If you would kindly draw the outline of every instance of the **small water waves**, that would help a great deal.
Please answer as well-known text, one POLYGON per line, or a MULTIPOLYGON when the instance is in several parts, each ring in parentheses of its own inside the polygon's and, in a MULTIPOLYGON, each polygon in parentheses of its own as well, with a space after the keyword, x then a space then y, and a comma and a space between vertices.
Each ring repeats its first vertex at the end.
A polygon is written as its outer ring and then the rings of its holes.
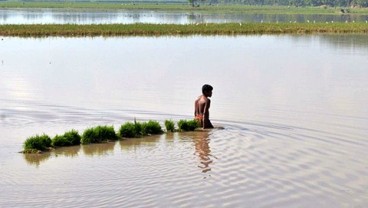
MULTIPOLYGON (((38 155, 23 155, 23 159, 9 171, 1 172, 2 186, 12 200, 6 200, 0 197, 0 205, 5 206, 19 205, 34 206, 48 206, 60 204, 64 206, 110 206, 143 206, 214 207, 218 206, 233 207, 253 206, 260 207, 310 207, 319 206, 330 207, 363 206, 367 203, 368 171, 366 152, 368 141, 363 135, 350 135, 351 131, 331 131, 278 123, 215 121, 217 125, 225 128, 205 131, 170 133, 145 138, 124 140, 116 142, 61 148, 49 153, 38 155), (22 161, 35 168, 19 165, 22 161), (10 191, 15 185, 17 192, 10 191), (22 194, 22 200, 16 197, 22 194)), ((6 116, 1 122, 2 126, 20 129, 22 125, 42 125, 49 126, 79 123, 115 123, 131 119, 132 114, 158 119, 174 116, 151 112, 117 111, 101 111, 64 106, 44 105, 37 103, 23 104, 17 109, 1 109, 1 114, 6 116)))
POLYGON ((366 151, 368 147, 368 112, 365 107, 367 102, 366 36, 351 36, 331 35, 327 36, 273 36, 162 38, 28 39, 5 38, 0 48, 2 60, 0 82, 0 188, 0 207, 217 207, 366 207, 368 203, 368 168, 366 151), (179 120, 192 118, 192 104, 204 78, 215 87, 211 105, 211 119, 215 126, 224 127, 207 131, 178 132, 108 143, 87 145, 64 148, 38 155, 18 154, 25 139, 32 135, 46 133, 52 137, 72 129, 80 131, 98 125, 114 125, 116 130, 126 121, 155 119, 162 124, 165 119, 179 120), (186 54, 191 54, 189 62, 186 54))
POLYGON ((0 122, 2 126, 19 127, 30 125, 37 125, 41 124, 54 125, 61 125, 80 124, 89 125, 101 123, 112 124, 128 121, 132 121, 135 119, 139 119, 146 120, 155 118, 166 119, 183 117, 183 115, 167 115, 157 112, 130 110, 92 109, 69 106, 53 105, 32 101, 21 101, 0 99, 4 107, 0 109, 0 122))

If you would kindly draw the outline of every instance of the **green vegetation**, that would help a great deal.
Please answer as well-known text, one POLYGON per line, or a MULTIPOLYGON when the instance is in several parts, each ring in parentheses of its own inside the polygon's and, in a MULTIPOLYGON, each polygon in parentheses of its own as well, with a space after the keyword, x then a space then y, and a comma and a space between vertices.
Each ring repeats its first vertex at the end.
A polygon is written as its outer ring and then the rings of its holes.
POLYGON ((79 145, 81 141, 81 137, 77 131, 76 130, 72 130, 68 132, 67 132, 63 135, 56 135, 52 140, 52 145, 55 147, 70 146, 75 145, 79 145))
POLYGON ((158 121, 149 120, 151 121, 141 123, 134 121, 134 123, 130 122, 127 122, 121 126, 119 130, 119 134, 121 137, 128 138, 133 138, 143 136, 163 133, 161 126, 158 121))
POLYGON ((83 134, 81 141, 82 144, 99 143, 106 141, 113 140, 117 140, 118 138, 115 131, 113 126, 97 126, 97 127, 86 129, 83 134))
MULTIPOLYGON (((113 126, 96 126, 98 127, 89 128, 84 131, 82 136, 79 135, 78 131, 74 130, 69 131, 61 135, 56 135, 51 141, 50 137, 44 134, 40 136, 38 135, 28 138, 24 143, 24 148, 23 153, 40 153, 53 147, 59 147, 76 145, 83 144, 99 143, 106 142, 112 140, 118 140, 119 138, 116 133, 113 126)), ((148 120, 150 121, 140 123, 135 121, 122 124, 119 130, 119 136, 123 138, 133 138, 150 135, 160 134, 164 132, 159 122, 152 120, 148 120)), ((180 131, 192 131, 198 128, 198 124, 196 120, 180 120, 177 124, 180 131)), ((175 132, 175 123, 171 120, 165 120, 165 126, 167 131, 175 132)))
POLYGON ((348 9, 344 9, 344 12, 366 14, 368 13, 368 8, 360 8, 360 5, 367 7, 367 0, 322 0, 326 2, 319 0, 297 0, 293 1, 285 0, 244 0, 240 1, 236 0, 224 0, 224 3, 215 4, 222 1, 212 0, 191 0, 183 0, 182 3, 162 3, 164 2, 146 3, 118 2, 111 3, 107 2, 35 2, 29 1, 25 2, 17 1, 0 1, 0 8, 53 8, 73 10, 116 10, 120 9, 135 10, 150 10, 173 11, 196 11, 213 12, 232 13, 236 12, 247 13, 278 14, 342 14, 341 7, 353 7, 348 9), (305 1, 310 1, 307 3, 301 3, 305 1), (358 1, 362 1, 359 3, 354 3, 358 1))
POLYGON ((70 146, 70 143, 69 142, 64 136, 60 135, 56 135, 52 140, 52 145, 56 147, 69 146, 70 146))
POLYGON ((57 36, 73 37, 78 36, 157 36, 180 35, 234 35, 257 34, 288 34, 333 33, 368 33, 368 23, 333 23, 328 23, 242 23, 206 24, 187 25, 165 24, 161 25, 155 24, 131 24, 125 25, 121 24, 101 25, 14 25, 0 25, 0 36, 11 36, 34 37, 57 36))
POLYGON ((24 143, 24 151, 33 153, 31 152, 43 151, 48 149, 51 148, 51 144, 52 142, 49 136, 45 134, 44 134, 40 136, 38 135, 31 137, 28 138, 24 143))
POLYGON ((166 131, 169 132, 174 132, 175 130, 175 123, 171 120, 165 120, 164 124, 165 124, 166 131))
POLYGON ((151 120, 150 120, 147 122, 142 123, 142 135, 150 135, 159 134, 163 133, 163 131, 160 124, 159 123, 159 122, 151 120))
POLYGON ((199 125, 197 121, 195 120, 179 120, 178 125, 180 131, 194 131, 197 127, 198 129, 199 125))
POLYGON ((140 137, 141 135, 142 125, 138 122, 135 121, 134 123, 130 122, 126 122, 125 124, 121 125, 120 129, 119 130, 119 134, 121 137, 130 138, 140 137))

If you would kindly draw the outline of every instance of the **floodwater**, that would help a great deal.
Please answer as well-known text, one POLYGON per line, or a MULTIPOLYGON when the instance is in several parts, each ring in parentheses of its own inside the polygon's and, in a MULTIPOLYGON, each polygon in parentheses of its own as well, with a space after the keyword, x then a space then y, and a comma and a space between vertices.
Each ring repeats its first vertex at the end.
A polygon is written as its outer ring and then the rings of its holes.
POLYGON ((100 10, 90 11, 76 10, 54 9, 0 9, 0 24, 120 24, 143 23, 166 24, 183 24, 206 23, 247 22, 334 22, 364 22, 368 21, 368 15, 345 14, 337 15, 313 15, 293 14, 289 15, 285 14, 266 14, 228 13, 211 13, 198 11, 194 12, 176 11, 126 10, 100 10))
POLYGON ((96 38, 34 38, 0 37, 0 207, 265 207, 368 207, 368 200, 368 36, 364 35, 315 35, 311 36, 283 35, 249 36, 132 37, 96 38), (116 130, 125 121, 155 119, 162 123, 166 118, 176 120, 193 117, 193 100, 200 94, 200 88, 205 82, 214 85, 211 109, 211 117, 214 124, 225 129, 184 133, 172 133, 111 143, 70 147, 39 155, 25 155, 17 153, 28 136, 44 133, 54 136, 74 128, 80 131, 95 125, 114 125, 116 130))

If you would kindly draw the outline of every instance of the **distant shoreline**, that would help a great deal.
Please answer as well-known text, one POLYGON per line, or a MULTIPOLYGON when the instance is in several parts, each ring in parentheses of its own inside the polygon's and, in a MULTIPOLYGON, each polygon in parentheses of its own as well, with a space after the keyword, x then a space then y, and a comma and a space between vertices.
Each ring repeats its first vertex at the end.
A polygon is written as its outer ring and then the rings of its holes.
MULTIPOLYGON (((169 11, 195 11, 210 12, 233 13, 266 14, 317 14, 342 15, 341 8, 343 7, 298 7, 290 6, 292 7, 284 6, 257 6, 229 4, 229 5, 222 4, 216 5, 202 5, 198 7, 193 7, 186 3, 151 3, 153 4, 135 2, 137 3, 126 2, 116 3, 90 2, 0 2, 0 9, 14 9, 18 8, 29 9, 43 8, 58 9, 81 10, 117 10, 121 9, 132 10, 146 10, 169 11)), ((348 8, 349 14, 364 15, 368 15, 368 8, 348 8)))
POLYGON ((35 25, 0 25, 0 36, 35 37, 47 37, 51 36, 72 37, 120 36, 174 36, 197 35, 239 35, 262 34, 340 34, 353 33, 368 34, 368 23, 226 23, 220 24, 212 23, 204 24, 190 24, 186 25, 172 24, 115 24, 85 25, 63 24, 51 24, 45 25, 41 24, 35 25))

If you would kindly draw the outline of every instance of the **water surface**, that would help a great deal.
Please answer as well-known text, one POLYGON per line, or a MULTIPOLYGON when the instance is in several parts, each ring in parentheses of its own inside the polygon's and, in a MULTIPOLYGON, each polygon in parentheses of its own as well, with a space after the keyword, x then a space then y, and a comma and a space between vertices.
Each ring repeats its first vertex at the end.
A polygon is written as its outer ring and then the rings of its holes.
POLYGON ((368 167, 366 151, 368 147, 368 111, 366 107, 368 100, 368 36, 362 35, 272 36, 274 35, 226 37, 222 36, 95 38, 32 38, 0 37, 0 168, 0 207, 38 206, 161 207, 366 207, 368 203, 368 167), (16 153, 22 149, 22 143, 28 136, 43 133, 53 136, 74 128, 81 132, 88 127, 96 125, 114 125, 117 129, 124 121, 153 119, 157 120, 191 118, 193 113, 193 101, 200 93, 200 88, 206 82, 214 86, 211 110, 213 123, 226 129, 203 132, 177 133, 111 143, 64 148, 41 155, 24 155, 16 153))
POLYGON ((340 14, 342 15, 325 15, 291 14, 266 14, 258 13, 254 14, 240 13, 213 13, 197 11, 193 12, 177 11, 162 11, 140 10, 114 10, 110 11, 102 10, 85 11, 58 9, 0 9, 0 24, 123 24, 142 23, 165 24, 184 24, 207 23, 248 22, 329 22, 363 22, 368 21, 368 15, 340 14))

